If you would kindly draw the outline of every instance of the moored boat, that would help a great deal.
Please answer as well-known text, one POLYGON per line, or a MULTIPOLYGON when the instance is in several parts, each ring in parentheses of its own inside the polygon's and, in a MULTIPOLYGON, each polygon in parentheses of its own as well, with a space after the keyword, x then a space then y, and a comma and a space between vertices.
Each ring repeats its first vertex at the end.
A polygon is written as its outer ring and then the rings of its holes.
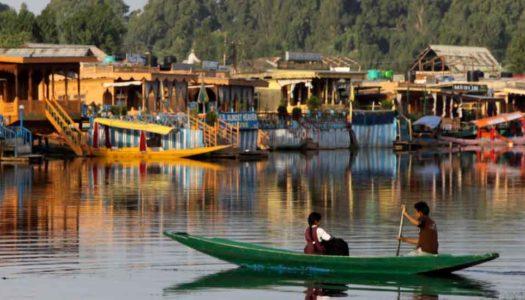
POLYGON ((89 133, 89 143, 91 154, 98 157, 121 158, 164 159, 183 158, 202 155, 221 150, 231 147, 231 145, 222 145, 218 143, 217 134, 214 128, 199 121, 193 120, 193 126, 188 126, 187 123, 179 123, 176 125, 163 125, 150 122, 121 120, 104 118, 95 118, 91 129, 89 133))
POLYGON ((440 141, 446 142, 462 146, 506 146, 525 145, 525 121, 524 114, 520 112, 515 112, 511 113, 506 113, 471 121, 469 125, 470 127, 466 134, 463 132, 451 133, 443 132, 439 137, 440 141))
POLYGON ((374 257, 354 257, 319 255, 307 255, 293 251, 276 249, 248 243, 244 243, 218 238, 210 238, 166 231, 164 234, 180 243, 198 251, 224 261, 244 267, 257 270, 271 270, 307 273, 325 273, 345 275, 358 274, 396 274, 403 275, 426 274, 446 274, 496 259, 499 255, 495 253, 490 253, 479 255, 467 255, 457 256, 444 254, 427 256, 374 257))

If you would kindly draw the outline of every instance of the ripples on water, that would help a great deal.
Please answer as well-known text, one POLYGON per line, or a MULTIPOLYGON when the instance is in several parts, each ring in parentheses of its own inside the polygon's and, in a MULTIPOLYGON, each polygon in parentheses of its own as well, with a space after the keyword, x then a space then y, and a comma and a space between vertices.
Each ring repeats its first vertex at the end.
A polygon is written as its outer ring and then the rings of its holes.
MULTIPOLYGON (((2 298, 30 297, 75 299, 80 298, 217 298, 242 299, 247 298, 300 299, 314 295, 355 296, 366 298, 409 298, 427 295, 524 298, 525 234, 525 156, 522 151, 443 154, 396 155, 388 150, 352 153, 345 151, 330 151, 311 154, 291 153, 273 153, 268 161, 208 163, 185 160, 170 162, 112 162, 97 160, 52 161, 40 166, 0 166, 0 288, 2 298), (420 200, 428 201, 439 229, 441 252, 464 253, 499 251, 502 258, 446 279, 353 278, 345 281, 322 278, 300 278, 281 275, 266 276, 241 270, 186 248, 162 236, 162 231, 168 229, 206 235, 223 237, 301 251, 304 245, 302 234, 307 214, 315 209, 323 214, 323 225, 332 233, 349 241, 352 255, 392 255, 395 251, 400 204, 410 205, 420 200)), ((416 235, 416 230, 407 227, 406 233, 416 235)))

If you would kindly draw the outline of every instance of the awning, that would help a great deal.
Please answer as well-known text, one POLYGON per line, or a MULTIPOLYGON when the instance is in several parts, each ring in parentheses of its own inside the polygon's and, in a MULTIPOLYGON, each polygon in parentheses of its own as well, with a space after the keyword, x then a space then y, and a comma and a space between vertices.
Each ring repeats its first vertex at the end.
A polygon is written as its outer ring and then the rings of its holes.
POLYGON ((498 116, 484 118, 472 121, 476 126, 480 128, 489 126, 493 126, 499 124, 509 122, 511 121, 520 119, 524 117, 524 114, 520 112, 514 112, 512 113, 507 113, 496 115, 498 116))
POLYGON ((437 116, 424 116, 413 123, 414 126, 419 125, 425 126, 431 129, 434 129, 438 127, 441 122, 441 117, 437 116))
POLYGON ((121 87, 134 86, 138 86, 142 85, 142 82, 140 81, 129 81, 127 82, 122 82, 108 83, 104 83, 103 86, 104 88, 115 87, 121 87))
POLYGON ((133 130, 139 130, 158 134, 162 135, 166 135, 170 133, 174 128, 172 127, 155 124, 149 123, 145 123, 129 121, 111 119, 103 118, 95 118, 94 122, 101 125, 118 128, 133 130))

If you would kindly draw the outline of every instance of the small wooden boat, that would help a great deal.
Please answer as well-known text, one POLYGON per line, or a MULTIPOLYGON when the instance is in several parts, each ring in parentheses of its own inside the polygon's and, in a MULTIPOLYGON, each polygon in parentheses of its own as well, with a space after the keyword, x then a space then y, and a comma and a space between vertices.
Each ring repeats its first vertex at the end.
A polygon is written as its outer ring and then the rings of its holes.
POLYGON ((451 134, 444 131, 439 137, 439 141, 450 143, 461 146, 480 146, 484 147, 505 146, 525 145, 525 136, 522 134, 525 133, 525 121, 524 114, 520 112, 515 112, 511 113, 506 113, 471 121, 466 130, 451 134), (515 127, 515 131, 521 130, 521 135, 507 133, 503 135, 498 132, 499 126, 508 127, 511 122, 521 124, 520 129, 515 127))
MULTIPOLYGON (((193 157, 211 153, 230 148, 233 145, 213 145, 205 142, 205 137, 212 141, 210 130, 214 130, 214 128, 203 124, 203 128, 189 127, 185 125, 180 127, 162 125, 154 123, 102 118, 95 118, 93 126, 89 132, 89 147, 92 156, 119 159, 126 158, 143 159, 155 159, 162 160, 193 157)), ((215 136, 214 143, 218 143, 215 136)))
POLYGON ((444 254, 427 256, 374 257, 352 257, 320 255, 307 255, 293 251, 276 249, 248 243, 244 243, 218 238, 209 238, 190 235, 186 233, 177 233, 166 231, 165 235, 183 244, 200 252, 230 263, 256 270, 276 270, 280 272, 324 273, 344 275, 361 274, 395 274, 404 275, 427 274, 446 274, 496 259, 499 255, 495 253, 490 253, 479 255, 470 255, 456 256, 444 254))

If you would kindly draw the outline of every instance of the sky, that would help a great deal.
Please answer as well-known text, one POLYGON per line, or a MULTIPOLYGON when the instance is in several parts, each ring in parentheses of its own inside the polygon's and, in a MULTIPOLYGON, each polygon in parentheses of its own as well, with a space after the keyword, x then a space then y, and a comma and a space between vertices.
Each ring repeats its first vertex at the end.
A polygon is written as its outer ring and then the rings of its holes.
MULTIPOLYGON (((8 5, 14 8, 18 9, 21 4, 25 2, 30 10, 37 14, 41 12, 49 2, 49 0, 0 0, 0 2, 8 5)), ((140 9, 146 4, 147 0, 123 0, 130 6, 130 10, 140 9)))

